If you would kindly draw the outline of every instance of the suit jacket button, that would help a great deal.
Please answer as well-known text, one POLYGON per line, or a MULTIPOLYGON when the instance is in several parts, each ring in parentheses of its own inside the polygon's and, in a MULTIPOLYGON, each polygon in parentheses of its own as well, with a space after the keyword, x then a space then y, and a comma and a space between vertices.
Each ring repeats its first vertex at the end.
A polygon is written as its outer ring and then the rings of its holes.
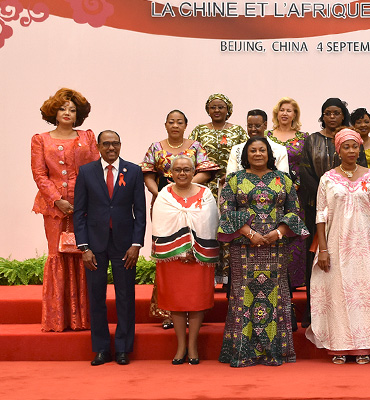
POLYGON ((67 185, 67 182, 63 182, 62 185, 63 187, 67 187, 68 183, 67 185))

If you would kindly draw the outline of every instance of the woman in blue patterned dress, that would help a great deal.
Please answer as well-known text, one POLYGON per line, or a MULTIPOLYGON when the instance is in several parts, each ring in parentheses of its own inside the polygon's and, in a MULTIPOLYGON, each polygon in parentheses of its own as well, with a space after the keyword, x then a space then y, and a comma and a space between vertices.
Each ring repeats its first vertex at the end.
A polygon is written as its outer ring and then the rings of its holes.
POLYGON ((285 362, 295 362, 295 356, 292 333, 290 297, 287 268, 288 245, 290 238, 297 236, 305 237, 309 234, 299 215, 298 198, 291 179, 285 174, 276 169, 271 148, 265 138, 253 138, 248 140, 242 154, 242 164, 245 169, 229 175, 220 196, 221 217, 217 240, 230 243, 231 291, 222 347, 219 362, 229 363, 233 367, 241 367, 259 364, 272 365, 280 365, 285 362))

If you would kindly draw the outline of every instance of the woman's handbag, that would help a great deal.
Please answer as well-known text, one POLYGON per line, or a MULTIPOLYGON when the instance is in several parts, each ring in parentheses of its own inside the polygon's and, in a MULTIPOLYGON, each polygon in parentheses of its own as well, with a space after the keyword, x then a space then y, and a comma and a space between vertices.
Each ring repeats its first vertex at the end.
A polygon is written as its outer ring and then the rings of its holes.
POLYGON ((83 253, 77 248, 76 243, 75 236, 73 232, 69 232, 69 216, 67 216, 67 220, 66 231, 62 231, 60 235, 59 244, 59 252, 64 253, 71 253, 79 254, 83 253))

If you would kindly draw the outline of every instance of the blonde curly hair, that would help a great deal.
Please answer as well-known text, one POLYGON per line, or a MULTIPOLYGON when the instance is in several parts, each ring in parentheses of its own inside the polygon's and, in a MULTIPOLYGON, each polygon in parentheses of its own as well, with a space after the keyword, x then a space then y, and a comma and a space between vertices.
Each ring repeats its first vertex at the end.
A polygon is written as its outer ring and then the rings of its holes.
POLYGON ((300 129, 302 125, 300 121, 300 109, 298 103, 293 99, 289 97, 282 97, 278 102, 273 109, 273 114, 272 118, 273 124, 273 130, 279 128, 279 122, 277 117, 280 109, 283 104, 291 104, 295 112, 295 116, 292 122, 292 124, 291 128, 296 131, 298 132, 300 129))

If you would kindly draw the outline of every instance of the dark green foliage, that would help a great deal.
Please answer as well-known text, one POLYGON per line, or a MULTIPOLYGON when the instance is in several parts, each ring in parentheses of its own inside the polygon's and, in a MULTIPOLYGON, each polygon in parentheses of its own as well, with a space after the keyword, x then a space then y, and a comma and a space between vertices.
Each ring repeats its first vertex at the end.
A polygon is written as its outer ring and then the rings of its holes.
POLYGON ((139 256, 138 263, 137 261, 136 276, 136 284, 153 284, 154 282, 156 267, 155 261, 151 260, 146 260, 144 256, 139 256))
MULTIPOLYGON (((0 285, 41 285, 43 281, 43 269, 47 256, 43 255, 42 257, 29 259, 22 261, 6 259, 0 257, 0 285)), ((154 282, 155 270, 155 262, 151 260, 146 260, 144 256, 139 256, 136 272, 136 284, 151 284, 154 282)), ((113 283, 111 267, 109 265, 108 272, 108 283, 113 283)))
POLYGON ((0 257, 0 285, 26 285, 30 284, 34 285, 38 285, 42 284, 43 278, 43 270, 46 259, 46 254, 41 257, 37 258, 33 258, 22 261, 6 259, 0 257))

